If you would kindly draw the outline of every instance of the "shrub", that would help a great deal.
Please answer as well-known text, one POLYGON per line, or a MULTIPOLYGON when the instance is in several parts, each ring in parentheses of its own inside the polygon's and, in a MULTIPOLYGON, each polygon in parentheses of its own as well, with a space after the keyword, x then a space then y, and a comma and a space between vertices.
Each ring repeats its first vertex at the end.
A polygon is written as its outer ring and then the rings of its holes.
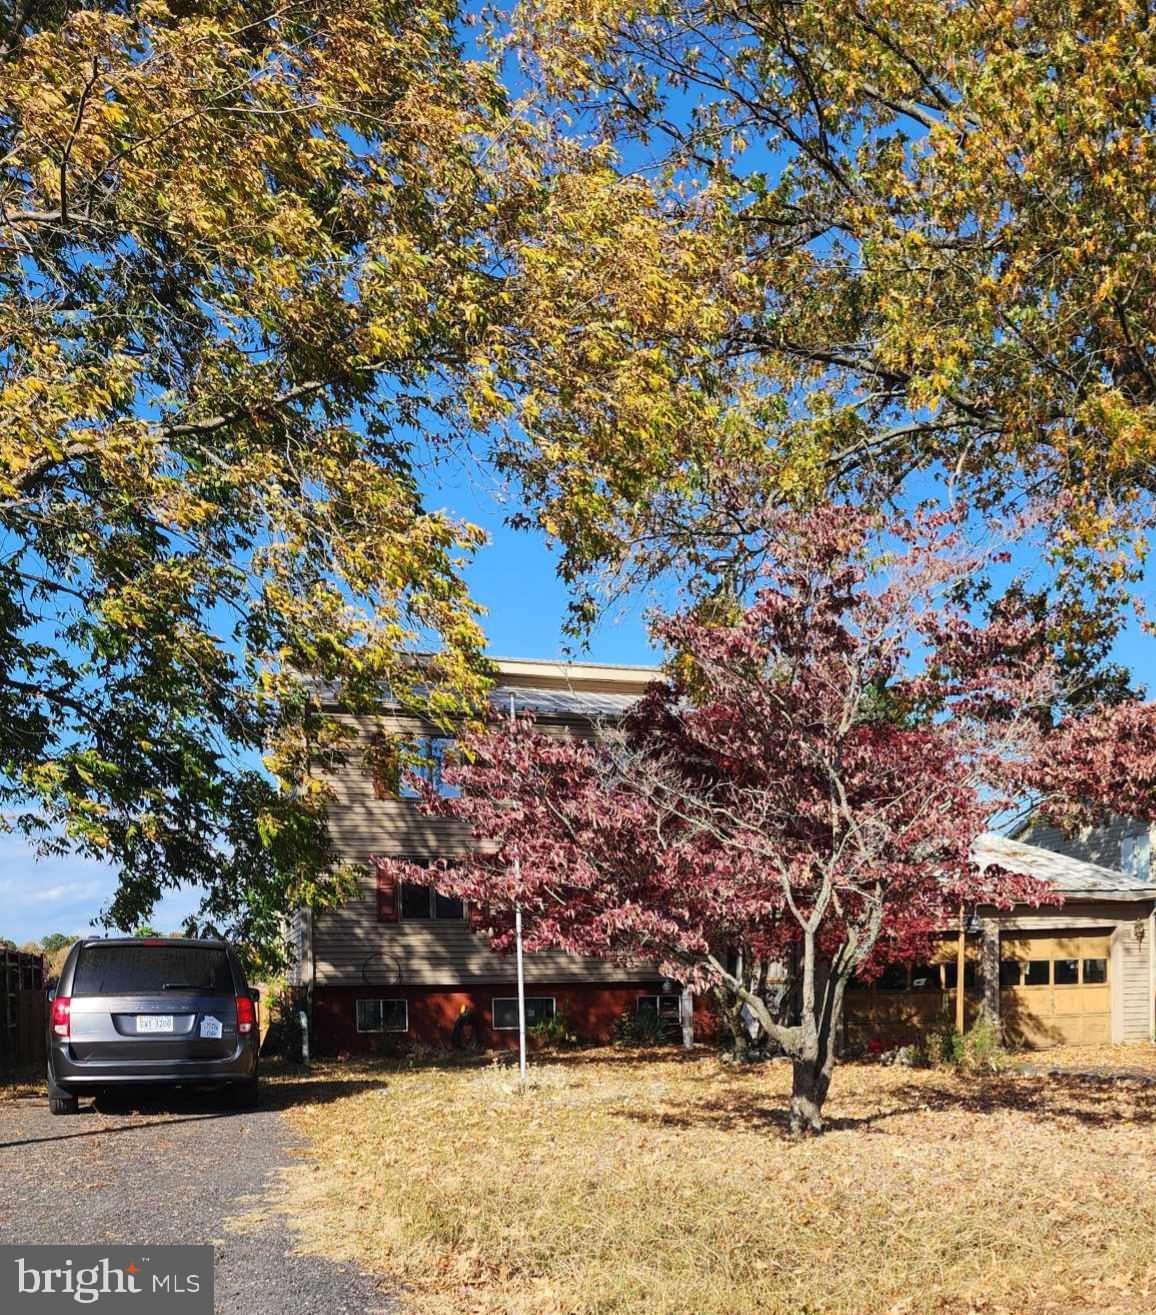
POLYGON ((672 1039, 667 1022, 654 1012, 633 1010, 628 1008, 615 1022, 612 1028, 613 1043, 620 1046, 651 1047, 669 1043, 672 1039))
POLYGON ((963 1071, 971 1073, 998 1073, 1006 1067, 1007 1054, 998 1025, 985 1018, 980 1018, 962 1037, 962 1054, 958 1065, 963 1071))
POLYGON ((932 1067, 953 1067, 965 1074, 998 1073, 1006 1066, 1007 1053, 1003 1045, 999 1026, 982 1016, 963 1034, 945 1024, 928 1032, 924 1038, 922 1049, 932 1067))
POLYGON ((564 1049, 576 1047, 579 1038, 572 1029, 567 1015, 563 1009, 557 1009, 554 1015, 538 1022, 528 1030, 542 1049, 564 1049))

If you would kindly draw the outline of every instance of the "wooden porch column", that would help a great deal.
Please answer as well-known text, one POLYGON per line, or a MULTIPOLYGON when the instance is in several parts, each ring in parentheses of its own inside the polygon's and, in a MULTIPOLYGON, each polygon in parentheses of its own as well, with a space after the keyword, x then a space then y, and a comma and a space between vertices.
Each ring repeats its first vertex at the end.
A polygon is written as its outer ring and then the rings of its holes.
POLYGON ((999 924, 995 917, 983 918, 981 958, 981 967, 983 979, 983 1012, 990 1023, 1000 1026, 1000 996, 999 981, 1000 943, 999 924))

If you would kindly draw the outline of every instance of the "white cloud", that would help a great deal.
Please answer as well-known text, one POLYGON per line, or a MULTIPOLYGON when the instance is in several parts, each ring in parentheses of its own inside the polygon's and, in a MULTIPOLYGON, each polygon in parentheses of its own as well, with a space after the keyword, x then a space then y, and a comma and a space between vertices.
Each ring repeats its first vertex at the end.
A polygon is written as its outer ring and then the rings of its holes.
MULTIPOLYGON (((116 871, 109 865, 74 854, 40 859, 30 847, 13 837, 0 838, 0 936, 21 944, 55 931, 73 934, 99 935, 105 932, 96 922, 102 909, 110 902, 117 888, 116 871)), ((150 921, 161 930, 175 930, 200 904, 197 890, 172 892, 159 902, 150 921)))

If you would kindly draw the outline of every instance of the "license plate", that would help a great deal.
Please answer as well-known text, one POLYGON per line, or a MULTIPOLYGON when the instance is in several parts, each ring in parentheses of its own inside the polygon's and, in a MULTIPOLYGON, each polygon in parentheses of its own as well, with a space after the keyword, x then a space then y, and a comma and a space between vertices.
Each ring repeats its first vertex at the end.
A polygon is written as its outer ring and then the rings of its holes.
POLYGON ((170 1033, 174 1030, 173 1015, 137 1015, 137 1032, 170 1033))

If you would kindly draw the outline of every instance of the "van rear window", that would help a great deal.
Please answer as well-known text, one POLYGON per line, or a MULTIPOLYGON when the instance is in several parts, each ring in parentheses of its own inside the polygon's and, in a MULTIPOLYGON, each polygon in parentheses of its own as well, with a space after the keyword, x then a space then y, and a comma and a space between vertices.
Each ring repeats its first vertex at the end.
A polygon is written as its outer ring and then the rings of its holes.
POLYGON ((223 949, 202 946, 142 945, 115 944, 84 947, 81 951, 71 992, 73 997, 164 993, 166 991, 233 996, 234 992, 232 977, 227 955, 223 949))

